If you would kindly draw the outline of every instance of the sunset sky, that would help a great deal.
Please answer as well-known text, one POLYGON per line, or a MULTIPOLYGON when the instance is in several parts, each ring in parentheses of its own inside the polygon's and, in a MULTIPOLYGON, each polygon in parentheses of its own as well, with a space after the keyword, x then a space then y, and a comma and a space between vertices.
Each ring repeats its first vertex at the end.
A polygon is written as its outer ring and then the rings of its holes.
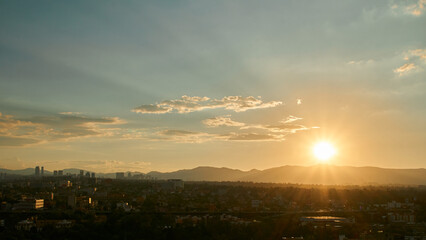
POLYGON ((295 1, 0 1, 0 168, 19 169, 41 165, 47 169, 80 168, 95 172, 136 171, 169 171, 200 166, 230 167, 244 170, 263 169, 286 165, 313 165, 319 163, 311 151, 316 142, 325 141, 334 145, 337 154, 328 163, 338 165, 396 168, 426 168, 426 0, 406 1, 295 1))

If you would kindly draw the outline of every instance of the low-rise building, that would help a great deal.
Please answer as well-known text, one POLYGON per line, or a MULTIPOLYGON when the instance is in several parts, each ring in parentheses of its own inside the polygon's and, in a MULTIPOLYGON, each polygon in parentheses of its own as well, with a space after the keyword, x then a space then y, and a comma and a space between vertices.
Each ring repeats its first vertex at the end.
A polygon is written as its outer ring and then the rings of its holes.
POLYGON ((34 221, 28 220, 23 220, 19 222, 15 225, 16 230, 29 231, 34 227, 36 227, 36 223, 35 225, 34 221))
POLYGON ((18 203, 14 205, 13 210, 35 210, 40 210, 44 208, 44 199, 33 199, 29 198, 31 199, 26 199, 22 200, 18 203))

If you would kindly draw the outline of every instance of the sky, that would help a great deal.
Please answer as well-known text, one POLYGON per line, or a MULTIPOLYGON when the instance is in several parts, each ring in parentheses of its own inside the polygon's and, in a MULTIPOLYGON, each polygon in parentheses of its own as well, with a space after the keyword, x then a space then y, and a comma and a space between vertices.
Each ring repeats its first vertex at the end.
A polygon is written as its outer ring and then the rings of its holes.
POLYGON ((385 0, 315 1, 107 1, 18 1, 0 1, 0 168, 19 169, 41 165, 47 170, 77 168, 98 172, 133 171, 171 171, 202 166, 226 167, 244 170, 264 169, 286 165, 314 165, 319 163, 311 152, 314 144, 325 140, 335 147, 337 153, 328 164, 351 166, 373 166, 389 168, 425 168, 426 161, 426 0, 402 1, 385 0))

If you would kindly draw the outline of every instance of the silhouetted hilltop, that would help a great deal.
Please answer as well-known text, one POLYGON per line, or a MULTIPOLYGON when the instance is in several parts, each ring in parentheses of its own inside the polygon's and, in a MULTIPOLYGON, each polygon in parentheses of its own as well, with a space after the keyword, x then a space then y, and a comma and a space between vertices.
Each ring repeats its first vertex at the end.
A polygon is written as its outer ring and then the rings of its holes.
POLYGON ((199 167, 192 169, 188 169, 180 170, 173 172, 163 173, 154 171, 147 174, 152 177, 159 179, 174 179, 172 178, 182 179, 188 181, 238 181, 243 178, 244 178, 262 171, 259 170, 243 171, 235 169, 223 168, 207 167, 199 167))
POLYGON ((0 167, 0 172, 3 173, 14 175, 31 175, 35 173, 35 169, 33 168, 29 168, 17 170, 12 170, 1 168, 0 167))
MULTIPOLYGON (((354 185, 377 184, 381 185, 388 184, 417 185, 426 185, 426 169, 392 169, 373 167, 356 167, 344 166, 322 165, 317 165, 313 166, 285 166, 261 170, 254 169, 249 171, 244 171, 236 169, 211 167, 206 166, 163 173, 157 171, 153 171, 146 174, 152 178, 157 179, 181 179, 187 181, 232 181, 255 182, 278 183, 318 184, 333 185, 354 185)), ((1 172, 13 175, 34 175, 34 169, 28 167, 27 169, 17 170, 0 169, 1 172)), ((115 173, 96 173, 97 177, 115 178, 115 173)), ((64 169, 64 174, 79 174, 80 169, 64 169)), ((51 171, 45 171, 45 175, 51 175, 51 171)))
POLYGON ((240 179, 242 181, 265 182, 291 183, 312 184, 337 184, 341 185, 364 184, 413 184, 418 185, 426 184, 426 169, 388 169, 373 167, 357 167, 339 166, 317 165, 308 167, 298 166, 286 166, 268 169, 262 171, 256 174, 240 179))
POLYGON ((285 166, 261 170, 244 171, 226 168, 204 167, 165 173, 153 172, 147 174, 158 179, 162 179, 179 178, 188 181, 241 181, 260 182, 283 183, 317 184, 338 185, 387 184, 426 185, 426 169, 389 169, 374 167, 355 167, 341 166, 319 165, 313 166, 285 166))

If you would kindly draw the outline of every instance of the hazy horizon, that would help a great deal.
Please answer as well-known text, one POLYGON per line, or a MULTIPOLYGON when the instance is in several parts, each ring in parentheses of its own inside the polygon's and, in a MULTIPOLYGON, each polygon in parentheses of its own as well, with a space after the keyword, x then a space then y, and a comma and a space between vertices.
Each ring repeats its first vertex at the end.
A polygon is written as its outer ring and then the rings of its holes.
MULTIPOLYGON (((90 172, 99 173, 111 173, 122 172, 141 173, 146 174, 150 172, 154 172, 167 173, 176 172, 184 170, 192 170, 200 168, 204 168, 223 169, 235 170, 245 172, 249 172, 254 170, 259 171, 269 170, 272 169, 286 167, 300 167, 304 168, 319 167, 328 167, 357 168, 374 168, 390 170, 422 170, 426 168, 389 168, 377 166, 360 166, 340 165, 332 164, 334 165, 323 163, 317 163, 312 165, 284 165, 267 168, 262 169, 258 168, 247 169, 231 168, 224 166, 201 165, 189 168, 184 168, 174 169, 166 171, 161 171, 154 169, 147 171, 127 170, 113 171, 109 172, 97 171, 94 169, 86 169, 77 167, 67 168, 62 168, 54 169, 44 168, 44 170, 52 173, 56 170, 65 170, 69 169, 82 170, 90 172)), ((15 171, 30 169, 34 170, 37 167, 45 167, 42 165, 36 165, 38 166, 24 168, 15 169, 5 168, 0 168, 0 169, 4 169, 8 170, 15 171)))
POLYGON ((80 168, 98 172, 134 171, 145 172, 155 171, 166 172, 203 166, 224 167, 243 170, 257 169, 261 170, 288 165, 311 166, 322 162, 339 166, 366 166, 400 169, 426 168, 426 30, 426 12, 423 0, 403 1, 366 1, 261 1, 213 1, 116 2, 112 1, 93 2, 1 1, 0 7, 0 168, 14 169, 31 168, 37 165, 50 169, 80 168))

